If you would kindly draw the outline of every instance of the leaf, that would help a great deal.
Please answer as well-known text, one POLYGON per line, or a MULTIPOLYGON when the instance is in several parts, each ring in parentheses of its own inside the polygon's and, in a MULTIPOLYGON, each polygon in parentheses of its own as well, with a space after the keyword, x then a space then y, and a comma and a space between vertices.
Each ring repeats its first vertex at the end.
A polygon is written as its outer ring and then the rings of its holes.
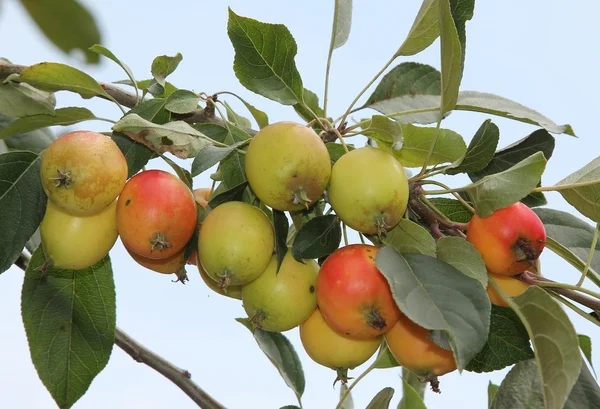
POLYGON ((424 0, 412 26, 405 40, 394 56, 408 56, 416 54, 427 48, 436 40, 439 35, 439 7, 438 0, 424 0))
POLYGON ((208 205, 213 209, 219 205, 228 201, 241 200, 242 197, 245 190, 248 185, 248 181, 245 181, 228 189, 220 193, 216 194, 213 193, 213 195, 209 201, 208 205))
POLYGON ((141 170, 148 162, 148 161, 156 156, 155 152, 154 152, 144 145, 134 141, 125 135, 118 132, 113 132, 111 136, 125 157, 128 167, 128 178, 130 178, 141 170))
POLYGON ((456 25, 451 12, 450 0, 439 0, 439 18, 441 53, 441 93, 440 118, 446 113, 454 109, 458 99, 458 94, 463 72, 462 59, 463 52, 456 25))
POLYGON ((546 117, 536 111, 509 99, 494 94, 474 91, 462 91, 459 95, 458 101, 455 109, 460 110, 471 111, 491 114, 523 122, 539 126, 552 133, 559 134, 564 133, 575 137, 573 129, 570 125, 558 125, 546 117))
POLYGON ((399 122, 381 115, 374 115, 370 120, 367 127, 363 129, 362 134, 368 137, 379 141, 383 141, 391 144, 393 150, 396 151, 402 148, 403 142, 403 131, 402 126, 399 122))
MULTIPOLYGON (((245 172, 245 155, 240 153, 236 149, 233 152, 221 161, 221 172, 223 182, 229 186, 236 185, 247 180, 245 172)), ((251 137, 239 128, 230 125, 228 135, 225 140, 224 144, 233 144, 239 141, 244 143, 251 137)))
POLYGON ((600 408, 600 387, 598 383, 592 375, 587 365, 583 364, 581 370, 579 377, 571 392, 563 409, 596 409, 600 408))
POLYGON ((525 326, 533 344, 536 359, 539 365, 541 381, 546 409, 562 409, 568 396, 580 373, 582 362, 575 330, 565 311, 542 289, 536 286, 530 286, 524 293, 511 299, 507 299, 508 304, 513 308, 525 326))
POLYGON ((276 273, 278 273, 282 262, 288 250, 287 242, 287 238, 289 229, 289 222, 284 212, 279 210, 273 209, 273 219, 275 242, 275 250, 277 258, 277 266, 276 273))
POLYGON ((196 177, 205 171, 211 168, 224 159, 239 146, 245 143, 245 140, 226 147, 218 147, 210 145, 203 148, 194 159, 191 170, 192 177, 196 177))
POLYGON ((432 330, 441 330, 448 333, 459 371, 463 369, 484 346, 488 336, 490 311, 490 302, 485 290, 478 281, 467 276, 449 264, 430 256, 420 254, 398 253, 392 247, 380 247, 375 260, 378 268, 388 281, 394 299, 399 308, 407 317, 420 326, 432 330))
POLYGON ((600 222, 600 209, 598 206, 600 199, 600 157, 598 157, 586 165, 554 185, 561 190, 558 191, 568 203, 579 211, 583 215, 597 222, 600 222), (583 186, 568 188, 562 188, 568 185, 574 184, 580 184, 583 186))
POLYGON ((40 90, 49 92, 68 91, 78 93, 82 98, 87 99, 97 96, 102 96, 111 99, 108 95, 96 80, 84 72, 73 67, 60 63, 44 62, 24 68, 19 74, 10 75, 7 80, 26 83, 40 90))
POLYGON ((0 84, 0 115, 4 115, 8 117, 15 117, 15 118, 40 114, 52 115, 56 104, 56 100, 53 94, 48 93, 36 89, 27 84, 18 84, 10 83, 0 84))
POLYGON ((237 15, 229 7, 229 17, 227 31, 235 51, 234 66, 235 73, 241 84, 251 91, 285 105, 293 105, 303 100, 303 90, 302 81, 294 60, 297 50, 296 42, 289 31, 284 25, 264 23, 237 15))
POLYGON ((224 126, 219 125, 210 123, 198 123, 193 125, 193 127, 205 135, 214 140, 218 142, 225 143, 225 140, 230 134, 229 130, 224 126))
POLYGON ((175 121, 163 125, 155 124, 142 118, 136 114, 127 114, 113 126, 112 130, 128 134, 135 134, 151 143, 155 149, 160 149, 163 145, 167 145, 172 153, 183 159, 196 156, 200 151, 204 147, 211 143, 206 136, 192 127, 184 121, 175 121))
POLYGON ((151 73, 154 79, 149 82, 147 88, 148 92, 156 96, 165 93, 166 89, 166 83, 165 78, 174 72, 183 58, 182 53, 178 53, 174 56, 166 56, 168 55, 157 56, 153 61, 151 67, 151 73))
POLYGON ((470 242, 458 237, 447 236, 439 239, 436 244, 437 258, 451 265, 468 276, 477 280, 486 288, 488 284, 488 276, 486 267, 481 255, 470 242))
MULTIPOLYGON (((156 80, 152 79, 143 80, 137 81, 137 85, 140 90, 149 92, 156 98, 166 98, 178 89, 171 82, 165 81, 164 89, 160 93, 161 89, 155 89, 161 87, 156 87, 156 80), (149 91, 152 91, 148 88, 152 85, 153 89, 151 90, 156 92, 153 93, 149 91)), ((134 83, 130 80, 121 80, 113 82, 116 84, 121 84, 125 85, 134 86, 134 83)))
POLYGON ((152 98, 154 99, 149 99, 139 104, 126 113, 127 115, 136 114, 140 116, 140 117, 156 124, 165 124, 170 122, 171 116, 170 112, 164 108, 166 100, 162 98, 152 98))
POLYGON ((66 126, 88 120, 93 120, 97 119, 93 113, 86 108, 72 107, 62 108, 56 110, 54 115, 47 115, 43 114, 24 117, 16 119, 0 132, 0 139, 10 136, 56 125, 66 126))
POLYGON ((486 217, 492 214, 497 209, 506 207, 519 201, 529 194, 538 184, 545 169, 547 162, 542 152, 538 152, 519 162, 515 165, 505 171, 487 176, 474 183, 467 186, 463 189, 471 198, 474 207, 480 217, 486 217))
POLYGON ((494 384, 490 381, 489 380, 488 387, 488 409, 491 408, 494 398, 499 388, 499 386, 495 384, 494 384))
POLYGON ((392 144, 388 142, 378 140, 378 147, 392 154, 406 167, 421 167, 427 158, 431 146, 437 132, 438 136, 429 165, 435 165, 450 162, 455 162, 465 154, 467 148, 462 136, 452 130, 446 129, 439 129, 439 133, 434 127, 420 127, 407 123, 402 123, 402 134, 404 141, 401 149, 395 151, 392 144))
POLYGON ((305 259, 317 259, 330 254, 337 249, 340 243, 342 234, 339 219, 334 215, 326 215, 322 216, 317 216, 306 222, 298 232, 294 240, 292 248, 292 255, 298 261, 305 259))
POLYGON ((350 33, 352 20, 352 0, 335 0, 335 4, 333 21, 331 45, 329 53, 331 54, 333 50, 342 46, 346 43, 350 33))
POLYGON ((374 369, 386 369, 400 366, 392 354, 384 339, 379 350, 378 355, 373 363, 374 369))
POLYGON ((123 62, 114 55, 115 54, 105 47, 99 44, 94 44, 89 50, 110 59, 121 67, 129 78, 131 80, 132 84, 136 84, 136 96, 137 94, 137 84, 132 71, 128 66, 128 65, 123 62))
POLYGON ((498 127, 488 118, 480 127, 471 141, 464 156, 460 159, 447 170, 444 173, 452 175, 462 173, 472 173, 480 171, 486 168, 495 155, 500 136, 498 127))
POLYGON ((277 369, 286 383, 295 393, 299 400, 303 394, 305 389, 305 378, 301 362, 291 342, 281 333, 266 331, 253 327, 249 320, 244 318, 235 319, 248 328, 253 334, 256 341, 261 349, 277 369))
POLYGON ((99 60, 99 56, 87 48, 101 41, 101 34, 92 14, 79 2, 75 0, 62 0, 58 2, 51 0, 19 0, 40 29, 51 42, 66 54, 70 54, 74 50, 80 50, 84 53, 87 64, 96 64, 99 60))
POLYGON ((592 367, 593 367, 592 362, 592 345, 591 338, 588 336, 579 334, 577 335, 580 348, 582 351, 584 355, 592 367))
POLYGON ((83 396, 96 376, 104 369, 110 358, 115 336, 116 316, 115 289, 110 259, 108 255, 91 267, 80 270, 69 270, 50 268, 43 276, 37 269, 45 263, 44 251, 39 247, 34 253, 27 269, 22 289, 21 300, 22 317, 33 363, 40 378, 60 408, 68 409, 83 396))
MULTIPOLYGON (((41 129, 24 133, 20 133, 4 138, 3 141, 9 150, 23 150, 33 152, 39 154, 49 146, 58 137, 48 128, 43 128, 41 129)), ((6 126, 11 123, 13 119, 0 116, 0 131, 6 126)))
MULTIPOLYGON (((439 71, 431 66, 414 62, 406 62, 398 65, 386 74, 363 106, 363 108, 369 107, 387 115, 409 110, 425 108, 432 108, 432 112, 419 113, 393 117, 405 122, 430 123, 437 121, 441 89, 441 75, 439 71)), ((434 0, 437 23, 437 0, 434 0)))
POLYGON ((527 331, 516 314, 509 308, 500 307, 492 305, 490 320, 490 328, 487 342, 483 348, 467 366, 465 370, 479 373, 496 371, 517 363, 534 357, 530 344, 530 339, 527 331))
MULTIPOLYGON (((333 163, 334 163, 346 153, 344 146, 342 144, 331 142, 327 143, 326 142, 326 147, 330 156, 333 165, 333 163)), ((355 149, 353 145, 346 144, 348 151, 351 151, 355 149)))
POLYGON ((427 230, 414 222, 403 218, 392 230, 388 231, 384 238, 382 239, 382 243, 393 248, 400 253, 416 253, 423 254, 435 257, 436 253, 436 244, 435 240, 427 230))
POLYGON ((394 394, 394 389, 390 387, 386 387, 379 392, 371 401, 365 409, 388 409, 391 401, 394 394))
POLYGON ((403 378, 402 380, 403 388, 403 393, 401 401, 399 404, 398 409, 427 409, 424 403, 423 399, 415 389, 403 378))
MULTIPOLYGON (((319 99, 317 95, 313 92, 305 88, 303 90, 303 100, 305 105, 314 113, 319 117, 323 117, 323 110, 319 104, 319 99)), ((315 119, 313 115, 304 105, 300 103, 295 103, 293 107, 300 117, 306 121, 309 122, 315 119)))
POLYGON ((246 107, 252 115, 255 120, 257 124, 261 129, 269 125, 269 121, 268 117, 266 113, 258 109, 243 99, 238 97, 240 100, 246 107))
POLYGON ((227 102, 223 102, 224 106, 226 107, 228 120, 233 123, 240 127, 250 128, 251 124, 250 120, 234 112, 233 110, 227 102))
POLYGON ((167 97, 164 106, 168 111, 179 114, 185 114, 193 111, 198 108, 200 97, 192 91, 180 89, 175 91, 167 97))
POLYGON ((468 223, 472 217, 472 213, 466 208, 456 199, 442 198, 431 198, 430 201, 432 203, 444 214, 452 221, 458 223, 468 223))
POLYGON ((40 157, 36 154, 29 152, 17 152, 0 153, 0 220, 3 220, 0 224, 0 273, 6 271, 18 258, 30 237, 35 233, 44 215, 46 206, 46 198, 40 180, 40 157))

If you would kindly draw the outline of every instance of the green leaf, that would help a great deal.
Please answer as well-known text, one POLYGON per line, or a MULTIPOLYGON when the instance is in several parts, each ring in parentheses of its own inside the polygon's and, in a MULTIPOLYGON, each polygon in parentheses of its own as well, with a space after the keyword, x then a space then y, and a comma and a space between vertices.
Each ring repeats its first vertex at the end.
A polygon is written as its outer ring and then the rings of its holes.
POLYGON ((463 72, 462 59, 463 52, 456 25, 451 12, 450 0, 439 0, 439 19, 441 50, 441 95, 440 116, 454 109, 458 99, 458 95, 463 72))
POLYGON ((461 56, 461 70, 464 70, 464 62, 466 54, 466 22, 473 18, 474 12, 475 0, 450 0, 451 13, 455 24, 462 51, 461 56))
POLYGON ((402 381, 403 387, 403 393, 402 398, 398 406, 398 409, 427 409, 424 403, 423 399, 415 389, 403 377, 402 381))
POLYGON ((449 264, 430 256, 419 254, 399 253, 389 246, 379 248, 375 261, 378 268, 388 281, 393 296, 400 310, 411 320, 424 328, 432 330, 441 330, 449 335, 452 349, 456 358, 458 369, 462 370, 484 346, 488 336, 491 305, 486 291, 478 281, 467 276, 449 264), (462 294, 458 298, 455 294, 462 294))
POLYGON ((153 123, 144 119, 136 114, 128 114, 123 117, 113 126, 113 130, 127 134, 128 132, 142 136, 146 140, 152 143, 153 147, 159 150, 164 145, 168 145, 174 155, 182 159, 194 157, 199 153, 201 149, 212 142, 207 137, 183 121, 176 121, 161 125, 153 123))
POLYGON ((97 64, 99 59, 98 55, 88 49, 92 45, 100 42, 101 34, 92 14, 79 2, 75 0, 62 0, 58 2, 51 0, 20 0, 23 5, 38 27, 51 42, 66 54, 70 54, 74 50, 80 50, 84 53, 87 64, 97 64))
MULTIPOLYGON (((343 145, 339 143, 331 142, 327 143, 326 142, 326 147, 330 156, 333 165, 333 163, 334 163, 346 153, 346 151, 343 145)), ((355 149, 354 145, 346 144, 348 151, 351 151, 355 149)))
POLYGON ((488 409, 490 409, 495 396, 499 388, 499 386, 495 384, 494 384, 490 381, 489 380, 488 387, 488 409))
POLYGON ((522 321, 532 341, 539 370, 546 409, 562 409, 574 384, 577 380, 581 369, 582 362, 575 330, 568 316, 555 300, 542 289, 536 286, 530 286, 524 293, 507 301, 522 321))
POLYGON ((301 409, 297 406, 293 405, 286 405, 286 406, 279 408, 282 409, 301 409))
POLYGON ((91 267, 80 270, 68 270, 51 268, 43 275, 37 269, 45 263, 44 251, 40 246, 34 253, 25 274, 21 297, 21 305, 22 317, 33 363, 40 378, 60 408, 69 408, 83 396, 96 376, 104 369, 109 360, 114 343, 116 320, 116 310, 115 289, 110 259, 108 255, 91 267))
POLYGON ((467 366, 465 370, 479 373, 500 370, 515 363, 533 358, 534 356, 530 344, 530 340, 527 331, 514 311, 509 308, 492 305, 490 320, 490 329, 487 341, 483 348, 467 366))
POLYGON ((127 115, 136 114, 142 118, 154 123, 159 124, 165 124, 170 122, 171 116, 170 112, 164 108, 166 100, 162 98, 152 98, 154 99, 149 99, 139 104, 129 111, 128 110, 127 115))
POLYGON ((218 142, 225 143, 226 138, 230 135, 229 130, 224 126, 219 125, 210 123, 198 123, 193 125, 193 127, 205 135, 214 140, 218 142))
MULTIPOLYGON (((588 258, 595 230, 591 225, 569 213, 553 209, 543 208, 534 209, 534 211, 542 221, 546 230, 547 240, 547 247, 582 272, 588 258)), ((589 272, 588 278, 593 279, 600 271, 600 241, 596 246, 589 272)), ((596 285, 600 285, 600 280, 595 280, 596 285)))
POLYGON ((407 37, 394 56, 408 56, 416 54, 427 48, 436 40, 439 35, 439 7, 438 0, 424 0, 420 8, 407 37))
POLYGON ((590 337, 585 335, 577 334, 579 335, 577 335, 580 348, 582 351, 584 355, 592 367, 593 367, 592 362, 592 342, 590 337))
MULTIPOLYGON (((245 166, 245 155, 235 150, 221 161, 221 170, 222 180, 229 186, 233 186, 246 181, 245 166)), ((229 127, 229 132, 224 142, 226 144, 232 144, 240 142, 246 143, 250 136, 239 128, 231 125, 229 127)))
MULTIPOLYGON (((319 99, 317 95, 313 92, 305 88, 303 90, 303 101, 310 109, 314 113, 319 117, 323 117, 323 110, 319 104, 319 99)), ((307 122, 309 122, 315 119, 313 115, 305 106, 300 103, 297 103, 293 105, 294 110, 298 113, 299 116, 307 122)))
POLYGON ((414 222, 403 218, 392 230, 388 231, 384 238, 382 239, 382 243, 393 248, 400 253, 416 253, 423 254, 435 257, 436 253, 436 244, 435 240, 427 230, 414 222))
MULTIPOLYGON (((49 146, 57 137, 49 127, 37 130, 18 134, 4 138, 3 141, 9 150, 23 150, 33 152, 39 154, 49 146)), ((14 121, 14 119, 0 116, 0 131, 14 121)))
POLYGON ((111 99, 108 95, 96 80, 84 72, 70 66, 60 63, 44 62, 38 64, 32 65, 24 69, 18 74, 11 75, 7 79, 11 81, 15 81, 28 84, 40 90, 49 92, 68 91, 78 93, 82 98, 87 99, 97 96, 101 96, 111 99))
MULTIPOLYGON (((400 150, 394 150, 393 144, 373 138, 378 140, 378 147, 392 154, 406 167, 421 167, 427 158, 429 150, 437 132, 436 128, 430 127, 420 127, 407 123, 402 123, 402 134, 404 141, 400 150)), ((437 140, 429 165, 435 165, 450 162, 455 162, 465 154, 467 148, 462 136, 452 130, 446 129, 439 129, 437 140)))
POLYGON ((378 355, 373 363, 375 369, 386 369, 400 366, 392 354, 384 339, 379 350, 378 355))
POLYGON ((258 109, 252 105, 242 98, 238 97, 243 104, 244 104, 251 114, 255 120, 257 124, 261 129, 269 125, 269 121, 268 117, 266 113, 258 109))
POLYGON ((463 189, 470 196, 477 213, 481 217, 486 217, 492 214, 497 209, 506 207, 519 201, 528 195, 538 184, 545 169, 547 162, 542 152, 538 152, 519 162, 505 171, 487 176, 474 183, 467 186, 463 189))
POLYGON ((136 84, 136 96, 137 94, 137 84, 132 71, 128 66, 114 55, 115 54, 105 47, 99 44, 96 44, 89 48, 89 50, 110 59, 122 68, 125 72, 133 84, 136 84))
POLYGON ((42 188, 39 176, 41 159, 38 155, 30 152, 18 152, 0 153, 0 220, 3 220, 0 224, 0 273, 6 271, 18 258, 30 237, 35 233, 44 215, 46 206, 46 197, 42 188))
POLYGON ((235 50, 234 71, 241 84, 251 91, 285 105, 293 105, 303 100, 303 87, 301 78, 295 64, 294 58, 297 52, 297 44, 289 31, 284 25, 263 23, 255 20, 237 15, 230 8, 227 32, 235 50))
POLYGON ((183 58, 182 53, 178 53, 174 56, 170 56, 164 55, 156 57, 153 61, 151 67, 151 73, 154 79, 149 82, 147 88, 148 92, 156 96, 165 93, 166 79, 167 76, 174 72, 183 58))
MULTIPOLYGON (((418 113, 393 117, 406 122, 427 124, 437 121, 441 90, 441 75, 439 71, 431 66, 414 62, 406 62, 398 65, 386 74, 363 106, 363 108, 369 107, 387 115, 410 110, 425 108, 431 108, 432 112, 418 113)), ((435 7, 436 23, 438 12, 438 1, 434 0, 435 7)))
POLYGON ((381 115, 374 115, 369 121, 367 126, 363 128, 361 133, 366 136, 373 139, 391 144, 393 150, 398 150, 402 148, 403 142, 403 129, 401 124, 397 121, 381 115))
POLYGON ((194 159, 191 170, 192 177, 196 177, 205 171, 211 168, 224 159, 239 146, 246 142, 242 141, 226 147, 218 147, 210 145, 203 148, 194 159))
POLYGON ((275 242, 275 250, 277 258, 277 267, 276 272, 278 273, 282 262, 288 250, 287 242, 287 238, 289 229, 289 222, 284 212, 279 210, 273 209, 273 219, 275 242))
POLYGON ((596 409, 600 408, 600 386, 591 373, 587 365, 583 364, 579 377, 571 392, 563 409, 596 409))
MULTIPOLYGON (((149 88, 151 85, 156 88, 156 81, 153 79, 143 80, 137 81, 137 85, 140 90, 149 92, 156 98, 166 98, 178 89, 171 82, 165 81, 164 89, 160 92, 162 90, 158 89, 153 89, 154 93, 150 92, 151 91, 149 88)), ((121 80, 113 83, 117 84, 125 85, 134 86, 134 83, 130 80, 121 80)))
POLYGON ((458 223, 468 223, 472 217, 472 213, 466 208, 456 199, 444 198, 431 198, 430 201, 435 206, 452 221, 458 223))
POLYGON ((394 394, 394 389, 390 387, 386 387, 379 392, 371 401, 365 409, 388 409, 394 394))
POLYGON ((148 163, 150 159, 154 158, 156 154, 146 146, 131 139, 125 135, 118 132, 113 132, 111 136, 125 157, 128 165, 128 178, 130 178, 141 170, 148 163))
POLYGON ((333 50, 343 46, 347 41, 350 33, 352 20, 352 0, 335 0, 334 14, 333 18, 332 35, 330 49, 330 55, 333 50))
POLYGON ((0 139, 10 136, 56 125, 66 126, 88 120, 93 120, 97 119, 93 113, 86 108, 72 107, 62 108, 56 110, 54 115, 47 115, 43 114, 24 117, 16 119, 0 132, 0 139))
POLYGON ((600 157, 598 157, 586 165, 557 183, 555 187, 560 188, 559 192, 565 200, 585 216, 597 222, 600 222, 600 208, 598 204, 600 200, 600 157), (568 185, 581 185, 577 187, 563 188, 568 185))
POLYGON ((478 172, 486 168, 495 155, 500 136, 498 127, 488 118, 480 127, 471 141, 464 156, 455 163, 444 173, 452 175, 463 173, 471 173, 478 172))
POLYGON ((439 239, 436 244, 437 258, 451 265, 468 276, 477 280, 486 288, 488 283, 488 276, 486 267, 481 255, 472 244, 459 237, 446 236, 439 239))
POLYGON ((291 342, 281 333, 266 331, 253 327, 249 320, 244 318, 235 319, 248 328, 253 334, 256 341, 261 349, 277 369, 286 383, 295 393, 299 400, 303 394, 305 389, 305 378, 301 362, 291 342))
POLYGON ((231 122, 232 122, 239 127, 251 128, 251 124, 250 120, 234 112, 233 110, 227 102, 223 102, 224 106, 226 107, 227 113, 227 119, 231 122))
POLYGON ((219 205, 228 201, 241 200, 243 196, 245 190, 248 185, 247 180, 241 183, 216 194, 216 189, 211 198, 208 205, 213 209, 219 205))
POLYGON ((0 115, 16 118, 40 114, 52 115, 56 104, 56 100, 53 94, 38 90, 27 84, 18 84, 10 83, 0 84, 0 115))
POLYGON ((187 90, 176 90, 168 96, 165 102, 164 107, 169 111, 178 114, 183 114, 191 112, 197 109, 200 98, 197 94, 191 91, 187 90))
POLYGON ((564 133, 575 137, 573 129, 570 125, 558 125, 538 112, 509 99, 493 94, 474 91, 462 91, 459 96, 455 109, 478 112, 495 115, 539 126, 552 133, 560 134, 564 133))
POLYGON ((337 249, 340 243, 342 234, 339 219, 334 215, 325 215, 323 216, 317 216, 311 219, 302 226, 295 237, 292 249, 292 254, 295 259, 299 261, 303 259, 317 259, 330 254, 337 249))

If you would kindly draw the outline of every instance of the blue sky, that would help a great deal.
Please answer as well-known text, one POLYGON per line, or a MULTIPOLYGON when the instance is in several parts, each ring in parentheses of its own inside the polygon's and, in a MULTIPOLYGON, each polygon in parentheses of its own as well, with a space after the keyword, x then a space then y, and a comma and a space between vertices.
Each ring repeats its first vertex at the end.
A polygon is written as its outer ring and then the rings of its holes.
MULTIPOLYGON (((551 185, 595 158, 600 153, 596 123, 600 109, 600 86, 595 74, 600 61, 597 44, 600 28, 596 21, 600 6, 594 2, 545 0, 509 0, 501 2, 478 1, 474 20, 467 24, 468 47, 462 89, 497 93, 535 109, 561 124, 570 123, 580 138, 557 135, 556 147, 542 182, 551 185)), ((96 0, 85 2, 95 15, 104 35, 103 44, 129 65, 139 79, 150 77, 149 64, 156 55, 182 53, 183 61, 170 79, 176 86, 209 93, 224 90, 235 92, 268 113, 271 121, 299 119, 291 108, 279 105, 244 89, 232 73, 233 49, 226 34, 227 6, 241 15, 267 22, 286 24, 298 43, 296 62, 306 87, 322 95, 333 1, 187 1, 96 0)), ((233 319, 245 315, 239 302, 217 296, 205 287, 194 268, 187 269, 191 279, 185 286, 171 282, 172 277, 150 272, 134 264, 118 242, 112 252, 117 294, 118 325, 150 348, 192 373, 194 380, 229 408, 275 408, 296 403, 293 395, 255 343, 248 331, 233 319)), ((330 91, 330 114, 340 114, 359 91, 398 48, 409 29, 421 1, 354 1, 354 22, 347 45, 334 52, 330 91)), ((50 409, 56 407, 32 366, 20 316, 21 271, 14 267, 0 276, 0 309, 2 313, 0 361, 0 407, 50 409)), ((145 409, 196 407, 183 393, 156 373, 115 348, 108 366, 95 380, 86 395, 74 406, 78 409, 112 408, 145 409)), ((37 31, 16 0, 7 0, 0 10, 0 35, 3 39, 0 56, 25 65, 45 61, 59 61, 82 68, 99 80, 109 82, 126 78, 121 69, 106 59, 99 67, 89 67, 60 53, 37 31)), ((507 370, 483 375, 453 373, 442 378, 442 395, 426 394, 427 408, 486 408, 488 382, 500 383, 507 370)), ((294 343, 304 366, 307 379, 304 408, 334 408, 339 389, 332 389, 333 372, 312 362, 301 347, 297 329, 286 334, 294 343)), ((354 391, 355 408, 363 408, 379 390, 388 385, 396 389, 394 404, 400 399, 399 370, 374 371, 354 391)), ((462 134, 468 141, 487 115, 455 111, 442 125, 462 134)), ((120 112, 110 102, 85 100, 62 92, 58 97, 60 106, 85 105, 98 116, 118 119, 120 112)), ((551 278, 575 284, 577 273, 547 250, 542 257, 544 273, 551 278)), ((529 125, 493 118, 500 128, 502 147, 524 137, 536 128, 529 125)), ((417 61, 439 67, 439 41, 422 54, 396 62, 417 61)), ((600 330, 577 316, 572 319, 579 332, 599 340, 600 330)), ((559 195, 551 192, 547 196, 552 207, 574 212, 559 195)), ((104 123, 89 122, 82 125, 90 130, 109 130, 104 123)), ((195 187, 209 186, 208 172, 194 180, 195 187)), ((451 183, 457 187, 467 180, 454 178, 451 183)), ((167 169, 155 160, 150 167, 167 169)), ((243 113, 236 100, 230 103, 243 113)), ((593 362, 600 368, 598 353, 593 362)))

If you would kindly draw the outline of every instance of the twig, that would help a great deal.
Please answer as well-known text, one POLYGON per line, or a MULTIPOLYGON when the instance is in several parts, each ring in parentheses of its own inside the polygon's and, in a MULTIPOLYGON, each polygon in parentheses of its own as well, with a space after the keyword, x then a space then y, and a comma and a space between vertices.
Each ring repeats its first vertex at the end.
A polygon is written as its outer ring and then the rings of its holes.
MULTIPOLYGON (((115 331, 115 344, 136 361, 144 364, 155 370, 173 383, 185 393, 202 409, 226 409, 195 383, 191 379, 191 374, 186 370, 179 368, 137 342, 122 330, 117 327, 115 331)), ((30 256, 24 253, 22 253, 14 264, 25 272, 30 261, 30 256)))

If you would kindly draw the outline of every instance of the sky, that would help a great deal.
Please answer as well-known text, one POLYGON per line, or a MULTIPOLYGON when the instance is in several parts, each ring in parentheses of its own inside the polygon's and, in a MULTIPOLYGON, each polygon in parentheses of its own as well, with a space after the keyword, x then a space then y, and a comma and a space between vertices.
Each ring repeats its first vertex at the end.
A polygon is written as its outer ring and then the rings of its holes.
MULTIPOLYGON (((579 138, 556 134, 556 147, 543 178, 544 185, 552 185, 595 158, 600 151, 596 121, 600 112, 600 85, 596 77, 600 56, 597 45, 600 33, 596 19, 600 6, 592 1, 508 0, 500 2, 477 1, 474 19, 467 24, 467 53, 461 89, 491 92, 519 102, 542 113, 560 124, 571 123, 579 138)), ((232 70, 234 51, 226 33, 228 7, 240 15, 266 22, 286 24, 299 45, 296 62, 306 88, 316 91, 322 99, 326 57, 330 39, 333 1, 307 0, 300 2, 270 0, 252 1, 223 1, 89 0, 84 2, 95 16, 104 36, 102 43, 130 66, 138 79, 150 78, 150 64, 155 56, 182 53, 183 61, 169 80, 177 86, 208 94, 225 90, 235 92, 268 113, 271 121, 301 120, 290 107, 281 106, 241 87, 232 70)), ((248 330, 233 319, 245 315, 239 301, 215 295, 204 284, 192 266, 188 267, 189 282, 185 285, 171 282, 173 278, 149 271, 135 264, 118 242, 111 252, 117 291, 117 325, 140 342, 179 366, 189 370, 197 383, 229 409, 255 408, 270 409, 295 404, 295 396, 257 346, 248 330)), ((417 0, 397 1, 375 1, 355 0, 352 30, 347 44, 334 52, 331 75, 329 112, 336 117, 399 47, 408 32, 421 2, 417 0)), ((0 275, 0 310, 2 314, 0 360, 0 408, 52 409, 56 407, 32 366, 20 314, 21 271, 14 267, 0 275)), ((74 409, 121 408, 133 409, 194 408, 195 404, 163 377, 115 348, 106 369, 98 375, 85 395, 75 404, 74 409)), ((46 61, 67 63, 84 70, 100 81, 109 82, 126 78, 118 66, 106 59, 100 66, 87 66, 76 58, 63 55, 41 35, 16 0, 4 0, 0 12, 0 56, 25 65, 46 61)), ((455 373, 443 376, 439 395, 428 392, 424 401, 429 409, 456 407, 470 409, 487 407, 487 382, 500 383, 508 369, 487 374, 455 373)), ((297 329, 286 333, 301 358, 307 381, 303 402, 306 409, 334 408, 340 387, 332 388, 334 372, 311 361, 302 348, 297 329)), ((400 370, 392 369, 371 372, 353 391, 355 408, 364 408, 377 392, 387 385, 397 389, 391 407, 395 407, 401 396, 400 370)), ((469 140, 483 121, 491 116, 475 113, 453 112, 442 125, 456 131, 469 140)), ((120 111, 108 101, 85 100, 64 92, 58 94, 59 106, 85 105, 99 117, 120 118, 120 111)), ((548 250, 541 255, 545 276, 574 285, 578 273, 548 250)), ((500 146, 507 146, 536 130, 534 126, 491 117, 501 130, 500 146)), ((439 68, 439 41, 419 55, 397 60, 422 62, 439 68)), ((571 315, 578 332, 600 340, 600 330, 580 317, 571 315)), ((548 193, 549 207, 576 213, 557 193, 548 193)), ((86 122, 78 127, 101 131, 109 130, 106 123, 86 122)), ((194 187, 209 187, 208 172, 194 179, 194 187)), ((464 178, 448 179, 456 188, 467 182, 464 178)), ((228 100, 236 110, 247 116, 235 99, 228 100)), ((155 159, 148 168, 168 169, 155 159)), ((351 372, 356 377, 371 361, 351 372)), ((599 353, 592 361, 600 369, 599 353)))

